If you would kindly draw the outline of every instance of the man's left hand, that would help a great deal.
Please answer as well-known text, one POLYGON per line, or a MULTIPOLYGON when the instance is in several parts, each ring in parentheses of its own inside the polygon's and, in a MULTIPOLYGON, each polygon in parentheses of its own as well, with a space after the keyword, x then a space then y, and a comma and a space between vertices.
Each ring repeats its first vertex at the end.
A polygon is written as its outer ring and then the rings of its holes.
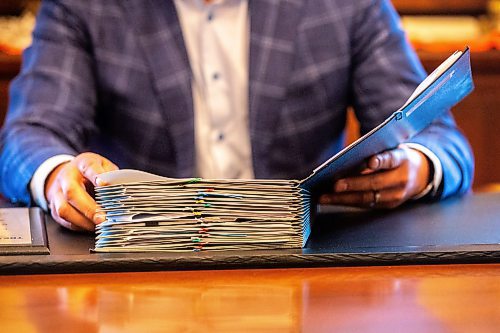
POLYGON ((368 161, 367 168, 358 175, 337 180, 334 184, 332 193, 323 194, 320 198, 320 203, 352 206, 368 208, 393 208, 398 206, 422 192, 430 182, 430 161, 421 151, 406 147, 401 147, 372 156, 368 161))

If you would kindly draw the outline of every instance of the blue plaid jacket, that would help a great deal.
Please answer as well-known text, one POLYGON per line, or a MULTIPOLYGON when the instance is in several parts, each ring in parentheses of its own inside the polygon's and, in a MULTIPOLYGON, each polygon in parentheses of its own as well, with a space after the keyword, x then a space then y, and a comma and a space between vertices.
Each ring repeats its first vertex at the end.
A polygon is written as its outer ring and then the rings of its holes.
MULTIPOLYGON (((9 112, 1 134, 0 181, 2 193, 13 201, 30 203, 28 184, 34 172, 43 161, 56 154, 75 154, 86 151, 98 152, 124 168, 134 168, 172 177, 192 177, 195 169, 193 106, 190 83, 192 76, 180 26, 173 2, 166 0, 44 0, 42 4, 34 33, 33 45, 24 52, 22 71, 11 87, 9 112)), ((254 170, 257 178, 303 178, 328 157, 342 148, 347 106, 354 107, 363 132, 368 131, 401 106, 425 75, 399 24, 399 20, 388 0, 248 0, 250 20, 249 117, 254 170)), ((444 183, 436 198, 467 191, 471 185, 473 170, 473 157, 467 142, 457 129, 451 115, 449 113, 413 140, 435 151, 443 163, 444 183)))

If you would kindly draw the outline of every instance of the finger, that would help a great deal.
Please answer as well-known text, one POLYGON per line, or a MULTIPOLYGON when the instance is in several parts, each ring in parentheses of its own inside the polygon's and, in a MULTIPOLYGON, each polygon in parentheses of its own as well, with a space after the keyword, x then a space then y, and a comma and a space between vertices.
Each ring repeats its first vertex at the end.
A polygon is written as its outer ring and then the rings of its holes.
POLYGON ((58 192, 54 194, 50 203, 51 214, 54 220, 62 226, 72 230, 85 230, 92 231, 95 229, 95 225, 67 202, 62 192, 58 192))
POLYGON ((394 208, 405 202, 408 198, 408 194, 404 188, 394 188, 382 191, 375 191, 353 192, 343 193, 325 194, 320 197, 320 204, 331 204, 370 208, 394 208))
POLYGON ((65 220, 58 215, 58 210, 56 207, 56 201, 54 198, 49 204, 49 209, 52 217, 55 222, 68 229, 73 230, 80 227, 75 226, 71 223, 65 220))
POLYGON ((406 150, 401 148, 396 148, 398 149, 389 150, 375 155, 370 158, 368 162, 368 167, 374 171, 379 170, 393 169, 398 167, 407 159, 406 150))
POLYGON ((103 179, 98 176, 96 178, 96 186, 104 186, 108 185, 108 182, 104 181, 103 179))
POLYGON ((117 170, 119 169, 118 166, 109 160, 105 158, 102 158, 101 161, 102 166, 105 171, 105 172, 117 170))
POLYGON ((364 191, 362 192, 349 192, 343 193, 325 194, 320 197, 320 204, 327 204, 342 205, 368 208, 373 206, 375 199, 374 191, 364 191))
POLYGON ((407 201, 410 196, 407 190, 403 186, 398 188, 394 188, 386 190, 379 192, 378 198, 378 202, 374 206, 377 208, 394 208, 402 204, 407 201))
POLYGON ((100 163, 96 163, 93 161, 83 160, 78 162, 77 166, 82 175, 87 179, 95 186, 95 180, 97 176, 105 171, 101 164, 100 163))
POLYGON ((407 181, 407 175, 403 172, 404 170, 394 169, 392 170, 360 175, 359 176, 341 179, 335 182, 334 187, 334 192, 338 193, 349 192, 358 192, 380 190, 391 188, 404 186, 407 181))
POLYGON ((98 207, 95 201, 91 196, 86 190, 84 184, 73 180, 66 181, 62 180, 60 183, 62 192, 66 201, 75 209, 88 220, 96 224, 97 224, 103 221, 99 219, 99 216, 95 216, 98 207))
POLYGON ((112 171, 119 168, 114 164, 108 160, 98 155, 82 158, 77 162, 77 166, 80 171, 84 177, 90 181, 96 187, 96 179, 98 175, 105 172, 112 171))
MULTIPOLYGON (((105 172, 117 170, 119 169, 119 167, 107 159, 103 159, 103 168, 107 171, 105 172)), ((95 180, 95 185, 98 186, 105 186, 109 184, 101 178, 97 176, 95 180)))

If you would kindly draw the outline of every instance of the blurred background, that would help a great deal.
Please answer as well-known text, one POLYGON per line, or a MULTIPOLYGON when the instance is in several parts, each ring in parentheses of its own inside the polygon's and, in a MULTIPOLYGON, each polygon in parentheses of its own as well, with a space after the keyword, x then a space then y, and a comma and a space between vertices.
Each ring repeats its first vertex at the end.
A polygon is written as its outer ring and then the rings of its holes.
MULTIPOLYGON (((500 190, 500 135, 496 133, 500 128, 500 44, 500 0, 392 0, 393 4, 401 16, 403 25, 412 44, 417 51, 424 66, 429 73, 435 68, 455 50, 462 50, 467 44, 471 50, 473 74, 476 86, 475 92, 454 109, 453 113, 459 126, 468 137, 474 150, 476 158, 476 168, 474 186, 475 191, 500 190)), ((9 83, 19 70, 21 62, 21 52, 31 43, 31 34, 35 21, 35 16, 40 0, 0 0, 0 126, 3 122, 8 102, 8 89, 9 83)), ((347 144, 357 138, 358 132, 357 122, 351 112, 348 121, 347 144)))

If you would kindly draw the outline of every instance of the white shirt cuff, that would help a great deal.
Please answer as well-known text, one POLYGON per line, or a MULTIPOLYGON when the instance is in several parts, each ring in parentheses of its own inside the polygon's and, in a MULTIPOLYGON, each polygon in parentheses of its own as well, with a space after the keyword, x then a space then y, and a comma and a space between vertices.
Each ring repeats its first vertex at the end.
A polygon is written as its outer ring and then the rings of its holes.
POLYGON ((433 178, 423 191, 422 191, 412 198, 414 200, 420 199, 432 191, 432 195, 435 195, 442 181, 443 175, 442 165, 439 159, 431 150, 424 146, 420 144, 416 143, 405 143, 401 146, 403 146, 414 149, 419 151, 428 157, 431 162, 432 162, 434 171, 433 178))
POLYGON ((30 182, 29 186, 32 197, 35 203, 45 211, 48 212, 48 205, 47 201, 45 197, 45 183, 47 178, 52 171, 59 165, 65 162, 72 160, 75 156, 61 154, 52 157, 43 162, 36 170, 30 182))

